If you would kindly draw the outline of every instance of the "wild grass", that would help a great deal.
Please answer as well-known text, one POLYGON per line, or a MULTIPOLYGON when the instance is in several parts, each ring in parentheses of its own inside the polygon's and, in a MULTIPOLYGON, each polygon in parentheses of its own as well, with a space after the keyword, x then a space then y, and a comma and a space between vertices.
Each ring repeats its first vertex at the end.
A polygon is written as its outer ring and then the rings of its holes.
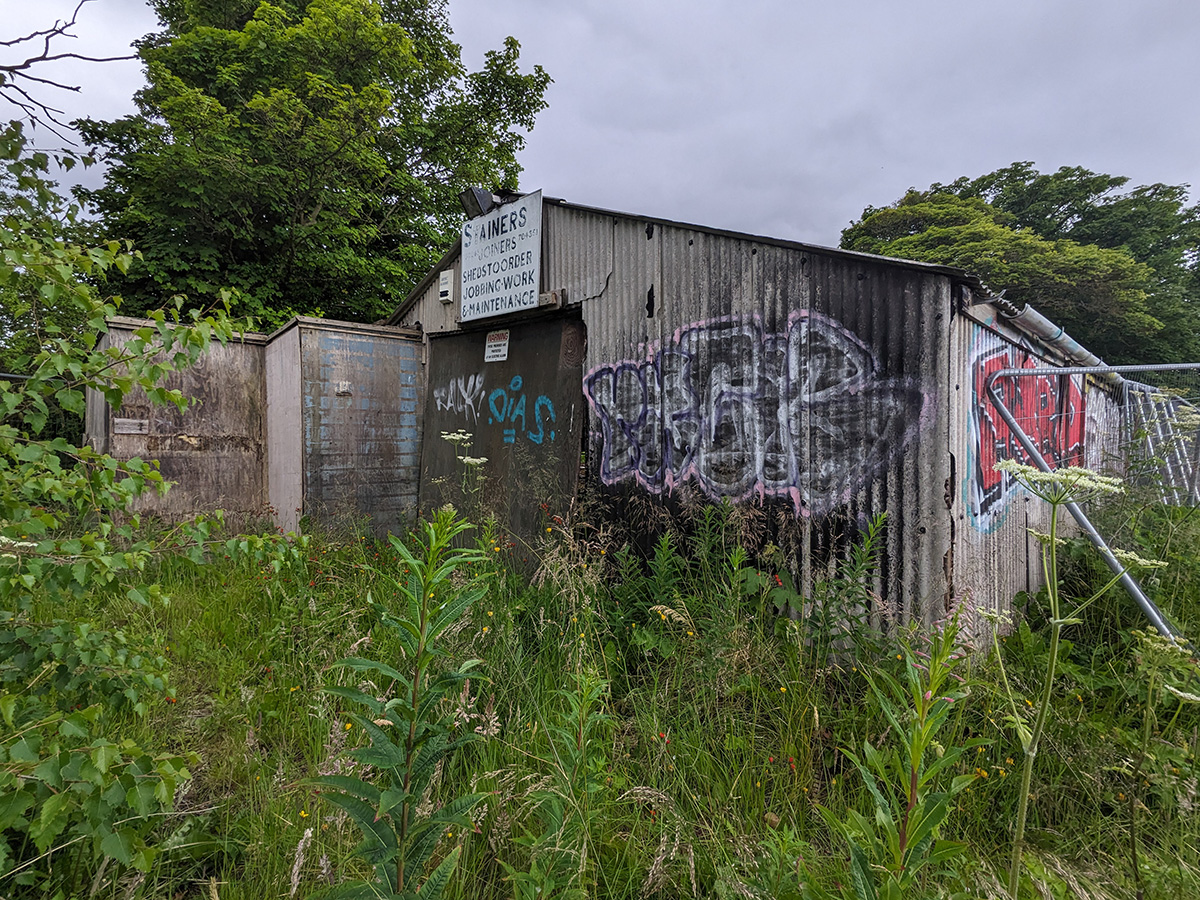
MULTIPOLYGON (((549 522, 532 577, 508 539, 486 522, 473 535, 486 558, 472 568, 488 590, 441 639, 447 666, 478 657, 481 672, 445 705, 457 728, 476 737, 439 767, 424 803, 482 792, 469 826, 443 832, 433 862, 459 849, 459 874, 446 888, 452 898, 804 897, 817 889, 854 897, 847 846, 819 811, 843 820, 851 809, 872 817, 876 806, 847 749, 886 748, 896 735, 870 682, 905 681, 913 659, 900 645, 903 629, 872 606, 871 560, 855 555, 820 591, 821 606, 786 609, 786 570, 752 565, 730 511, 715 508, 661 539, 647 558, 588 525, 549 522), (848 632, 828 613, 840 602, 860 617, 848 632), (802 855, 811 885, 796 877, 802 855)), ((360 835, 352 822, 312 784, 317 775, 372 774, 344 752, 367 741, 329 685, 383 690, 332 664, 347 656, 400 659, 403 648, 364 600, 404 574, 394 552, 364 532, 315 533, 305 559, 279 573, 215 556, 203 565, 165 558, 156 574, 172 600, 144 607, 120 598, 85 596, 63 614, 123 631, 131 643, 166 658, 174 697, 157 697, 144 717, 125 716, 124 733, 150 748, 199 752, 201 763, 154 835, 162 852, 144 876, 112 865, 74 879, 76 897, 219 898, 305 897, 370 873, 354 853, 360 835)), ((1148 678, 1145 642, 1131 632, 1139 624, 1116 597, 1093 605, 1065 632, 1028 804, 1023 897, 1183 898, 1200 896, 1200 814, 1195 765, 1200 707, 1163 688, 1195 693, 1186 662, 1148 678)), ((928 753, 968 747, 948 775, 974 776, 949 807, 939 835, 964 851, 925 871, 907 897, 1001 897, 1019 803, 1021 748, 994 663, 984 645, 960 664, 968 695, 951 706, 928 753)), ((1015 696, 1038 696, 1050 644, 1043 604, 1037 597, 1019 600, 1017 625, 999 644, 1015 696)), ((1200 625, 1196 599, 1200 535, 1184 517, 1165 548, 1136 546, 1173 563, 1153 589, 1184 629, 1200 625)), ((1068 591, 1098 578, 1073 545, 1068 591)))

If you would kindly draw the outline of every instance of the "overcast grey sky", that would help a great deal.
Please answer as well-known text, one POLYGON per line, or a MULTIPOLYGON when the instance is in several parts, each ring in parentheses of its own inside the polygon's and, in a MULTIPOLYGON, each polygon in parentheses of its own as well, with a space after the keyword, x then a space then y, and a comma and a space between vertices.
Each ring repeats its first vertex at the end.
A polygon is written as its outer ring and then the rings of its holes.
MULTIPOLYGON (((1200 183, 1200 3, 1188 0, 806 0, 450 0, 451 19, 468 67, 480 68, 484 54, 511 33, 521 41, 524 65, 542 64, 556 81, 524 154, 522 187, 576 202, 827 245, 868 205, 886 205, 912 187, 986 173, 1016 160, 1032 160, 1043 172, 1071 164, 1147 182, 1200 183)), ((129 63, 96 65, 66 76, 82 84, 80 95, 42 95, 74 115, 112 118, 130 111, 141 68, 129 63)), ((76 51, 113 56, 156 25, 142 0, 95 0, 81 12, 76 51)), ((48 24, 74 7, 63 0, 0 0, 0 38, 48 24)))

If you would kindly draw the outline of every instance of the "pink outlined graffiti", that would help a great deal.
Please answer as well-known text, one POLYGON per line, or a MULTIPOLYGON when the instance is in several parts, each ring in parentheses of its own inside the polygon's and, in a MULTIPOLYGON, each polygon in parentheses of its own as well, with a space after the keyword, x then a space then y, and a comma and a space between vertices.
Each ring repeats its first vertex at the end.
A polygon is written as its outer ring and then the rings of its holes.
POLYGON ((685 326, 642 359, 601 364, 584 375, 584 392, 600 424, 600 477, 606 485, 632 479, 652 493, 663 493, 691 478, 710 496, 742 500, 754 497, 788 497, 799 516, 827 511, 841 504, 909 443, 933 408, 933 397, 915 379, 879 376, 874 355, 855 335, 831 318, 805 311, 791 315, 786 331, 765 334, 757 318, 716 320, 685 326))
MULTIPOLYGON (((995 470, 995 463, 1005 459, 1014 459, 1027 464, 1028 457, 987 396, 986 383, 991 373, 1008 368, 1032 369, 1046 365, 1020 349, 1006 345, 981 348, 983 331, 979 329, 971 362, 972 393, 969 422, 972 455, 965 484, 965 498, 973 526, 984 533, 994 531, 1003 521, 1009 499, 1019 486, 1007 475, 995 470)), ((1084 456, 1085 420, 1085 397, 1081 376, 1026 376, 999 380, 1005 404, 1051 466, 1082 465, 1084 456)))

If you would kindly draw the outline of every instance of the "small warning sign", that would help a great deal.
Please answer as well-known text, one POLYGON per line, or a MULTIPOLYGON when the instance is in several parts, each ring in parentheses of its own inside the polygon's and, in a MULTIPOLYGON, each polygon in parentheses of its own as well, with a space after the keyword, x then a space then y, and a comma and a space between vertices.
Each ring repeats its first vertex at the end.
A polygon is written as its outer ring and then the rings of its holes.
POLYGON ((508 355, 510 333, 508 329, 490 331, 486 337, 484 362, 507 361, 508 355))

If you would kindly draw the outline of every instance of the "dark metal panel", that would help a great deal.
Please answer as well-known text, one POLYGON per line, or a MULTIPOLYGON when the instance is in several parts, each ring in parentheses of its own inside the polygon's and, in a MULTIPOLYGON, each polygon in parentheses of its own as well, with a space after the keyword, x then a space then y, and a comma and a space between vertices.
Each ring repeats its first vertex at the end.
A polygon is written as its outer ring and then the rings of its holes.
POLYGON ((582 322, 572 315, 504 325, 504 329, 488 329, 429 339, 428 394, 424 407, 426 437, 421 454, 421 509, 427 512, 449 501, 475 519, 493 513, 512 534, 528 542, 547 527, 548 517, 566 515, 575 493, 583 422, 583 405, 580 387, 586 340, 582 322), (507 359, 485 362, 485 342, 490 331, 509 331, 507 359), (481 459, 482 480, 477 486, 469 468, 459 456, 481 459), (442 434, 468 433, 468 445, 446 441, 442 434))
POLYGON ((369 516, 376 532, 400 531, 415 514, 418 478, 420 375, 422 346, 418 339, 375 330, 303 320, 300 334, 302 425, 304 452, 305 514, 320 517, 343 515, 369 516))

